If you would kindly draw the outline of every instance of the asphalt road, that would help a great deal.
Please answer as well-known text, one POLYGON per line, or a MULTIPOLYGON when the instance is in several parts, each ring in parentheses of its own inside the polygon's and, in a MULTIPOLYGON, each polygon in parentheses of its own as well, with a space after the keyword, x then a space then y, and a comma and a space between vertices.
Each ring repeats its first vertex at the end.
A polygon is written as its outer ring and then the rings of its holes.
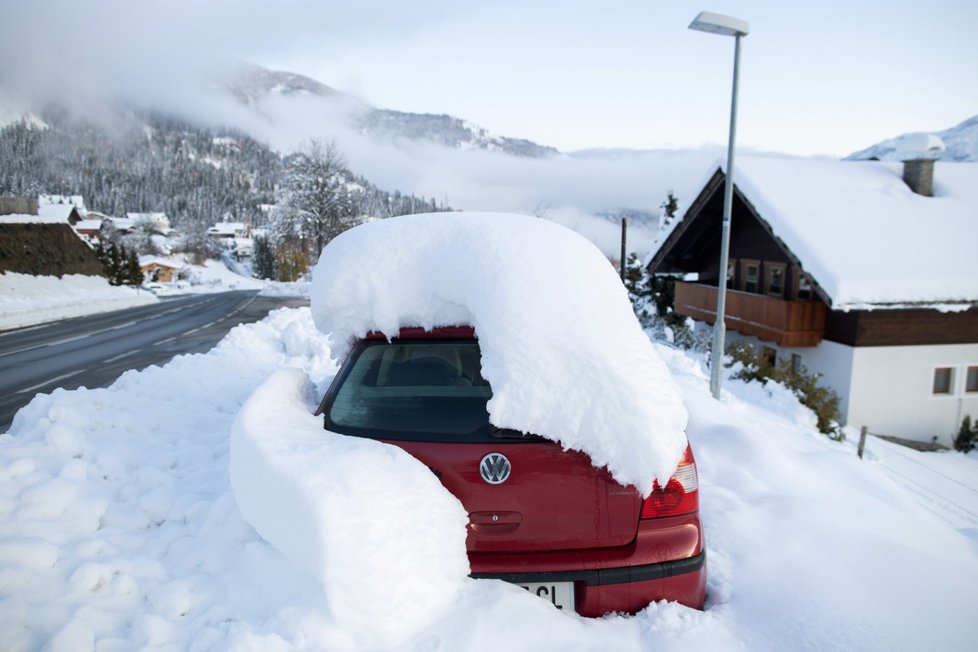
POLYGON ((49 393, 57 387, 72 389, 82 386, 92 388, 108 386, 126 371, 164 363, 179 354, 207 352, 235 325, 261 320, 273 309, 284 306, 309 305, 307 300, 259 296, 253 291, 235 291, 215 294, 195 295, 168 299, 155 304, 0 333, 0 433, 6 432, 17 410, 25 405, 38 393, 49 393))

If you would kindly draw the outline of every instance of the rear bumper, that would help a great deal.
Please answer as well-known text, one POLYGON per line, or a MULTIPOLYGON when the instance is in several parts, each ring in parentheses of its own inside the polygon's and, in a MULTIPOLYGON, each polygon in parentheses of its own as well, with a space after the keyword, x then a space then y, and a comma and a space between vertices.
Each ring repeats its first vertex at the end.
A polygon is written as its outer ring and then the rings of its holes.
POLYGON ((598 616, 611 612, 635 613, 654 601, 663 600, 676 601, 694 608, 702 608, 706 590, 706 560, 698 514, 642 522, 635 540, 629 546, 588 550, 516 553, 470 553, 471 577, 476 578, 493 578, 515 583, 574 582, 576 612, 585 616, 598 616))
POLYGON ((706 563, 705 552, 691 558, 647 565, 586 571, 569 571, 545 573, 471 573, 472 578, 483 579, 498 579, 516 584, 574 581, 576 612, 583 616, 597 617, 610 612, 635 613, 654 601, 663 600, 676 601, 698 609, 702 607, 705 596, 706 563))

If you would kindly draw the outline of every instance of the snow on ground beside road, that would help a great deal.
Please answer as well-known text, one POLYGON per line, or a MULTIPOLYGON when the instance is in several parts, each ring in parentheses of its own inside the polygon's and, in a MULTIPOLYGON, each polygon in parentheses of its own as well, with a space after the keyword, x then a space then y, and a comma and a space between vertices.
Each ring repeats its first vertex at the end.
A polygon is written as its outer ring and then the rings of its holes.
MULTIPOLYGON (((158 301, 157 296, 172 296, 240 290, 260 290, 260 295, 281 297, 286 296, 308 297, 309 293, 309 282, 282 283, 245 277, 235 274, 219 261, 209 260, 203 265, 187 265, 193 281, 164 284, 154 292, 144 289, 125 286, 112 286, 102 277, 78 275, 67 275, 63 277, 26 275, 10 272, 0 273, 0 331, 132 307, 158 301)), ((173 257, 164 259, 183 266, 182 261, 173 257)))
POLYGON ((158 284, 163 286, 155 291, 161 296, 175 296, 187 294, 198 294, 237 290, 259 290, 262 296, 295 297, 308 297, 310 282, 304 281, 287 283, 253 278, 239 273, 229 267, 229 263, 239 270, 246 269, 229 257, 226 262, 222 260, 207 260, 201 265, 186 264, 183 253, 168 257, 158 257, 178 266, 188 274, 189 280, 158 284))
POLYGON ((899 445, 876 437, 872 437, 868 440, 865 458, 880 462, 894 482, 918 498, 918 502, 948 524, 969 536, 978 548, 978 511, 975 507, 978 494, 978 474, 975 467, 978 451, 966 456, 953 452, 945 452, 923 455, 899 445))
POLYGON ((687 444, 684 429, 688 417, 676 385, 636 320, 626 292, 612 266, 592 243, 569 228, 535 217, 496 213, 451 212, 403 216, 361 224, 328 242, 313 273, 311 300, 316 326, 329 335, 337 356, 343 356, 354 339, 376 330, 393 338, 402 327, 472 326, 480 342, 482 373, 493 389, 487 408, 491 424, 539 435, 589 455, 598 466, 607 467, 617 482, 634 485, 647 497, 657 477, 664 486, 675 471, 687 444))
MULTIPOLYGON (((722 404, 711 400, 701 359, 658 346, 681 386, 691 415, 688 430, 699 464, 702 513, 708 544, 709 599, 703 613, 670 603, 655 604, 636 616, 588 620, 565 614, 516 587, 496 581, 457 578, 462 589, 452 603, 412 621, 386 608, 379 582, 407 595, 418 576, 391 570, 339 609, 376 614, 377 622, 366 625, 343 619, 323 584, 357 582, 356 574, 328 568, 321 582, 261 538, 242 516, 230 487, 229 452, 232 423, 250 395, 281 367, 302 368, 322 393, 335 370, 324 337, 314 329, 309 309, 282 309, 261 322, 237 327, 210 353, 178 357, 163 367, 127 373, 109 388, 40 394, 16 416, 9 435, 0 435, 0 650, 127 650, 150 647, 186 650, 359 650, 378 640, 374 625, 404 638, 394 649, 454 652, 461 650, 863 650, 972 649, 978 630, 972 611, 978 597, 978 548, 966 532, 924 508, 919 494, 893 479, 873 440, 866 460, 856 458, 852 443, 836 444, 815 432, 813 417, 783 389, 727 380, 722 404)), ((329 538, 337 560, 430 546, 427 531, 404 527, 357 540, 329 538)), ((978 456, 900 451, 911 459, 900 472, 923 483, 922 465, 953 478, 978 474, 978 456)), ((281 404, 260 423, 292 423, 309 404, 297 398, 294 405, 281 404)), ((963 488, 953 499, 978 514, 978 497, 963 488)), ((350 495, 351 502, 383 503, 387 496, 350 495)), ((329 477, 330 467, 309 469, 309 479, 329 477)), ((255 474, 253 490, 277 490, 255 474)), ((448 577, 463 572, 446 565, 448 577)))
POLYGON ((0 274, 0 330, 23 327, 56 320, 116 310, 156 302, 158 298, 150 292, 121 286, 111 286, 106 278, 84 275, 38 276, 7 272, 0 274))

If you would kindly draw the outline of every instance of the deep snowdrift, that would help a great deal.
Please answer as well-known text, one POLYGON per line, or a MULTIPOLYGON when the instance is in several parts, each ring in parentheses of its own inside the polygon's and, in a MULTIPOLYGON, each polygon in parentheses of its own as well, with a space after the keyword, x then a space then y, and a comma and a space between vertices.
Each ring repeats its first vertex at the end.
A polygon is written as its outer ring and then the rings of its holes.
POLYGON ((368 439, 343 436, 324 431, 321 419, 312 415, 319 398, 305 371, 285 368, 272 376, 250 397, 233 424, 231 439, 230 477, 235 499, 245 519, 268 541, 309 574, 322 582, 328 607, 338 622, 351 630, 372 634, 369 645, 398 643, 447 609, 462 591, 469 568, 465 546, 467 515, 460 502, 444 489, 430 469, 399 448, 368 439), (405 546, 401 536, 407 536, 412 543, 405 546))
MULTIPOLYGON (((452 652, 463 650, 822 650, 971 649, 978 632, 972 609, 978 598, 978 457, 903 451, 902 479, 895 483, 870 444, 868 458, 859 462, 851 445, 833 443, 815 432, 813 418, 788 392, 727 380, 724 402, 712 400, 701 360, 658 347, 682 389, 691 414, 688 431, 698 459, 702 510, 710 562, 709 599, 703 613, 674 604, 654 604, 637 616, 586 620, 561 612, 516 587, 495 581, 462 579, 458 598, 433 621, 412 621, 386 609, 375 587, 362 588, 343 608, 381 614, 367 626, 342 619, 327 602, 323 585, 262 539, 240 514, 228 482, 231 423, 249 396, 280 367, 301 367, 322 391, 335 371, 323 337, 314 327, 308 309, 276 311, 265 321, 236 328, 209 354, 178 357, 164 367, 127 373, 110 388, 41 394, 16 416, 9 435, 0 435, 0 650, 127 650, 149 648, 184 650, 363 650, 378 640, 375 627, 407 637, 395 649, 452 652), (925 465, 950 478, 965 525, 954 525, 933 513, 932 497, 918 499, 925 465)), ((386 530, 387 541, 337 539, 337 559, 396 549, 406 556, 431 545, 423 529, 386 530)), ((392 590, 406 594, 413 588, 396 575, 387 578, 392 590)), ((357 579, 340 567, 339 585, 357 579)), ((255 489, 277 492, 254 476, 255 489)), ((306 410, 297 391, 291 403, 306 410)))
POLYGON ((330 336, 334 352, 342 359, 353 339, 375 330, 394 337, 401 327, 473 325, 482 351, 482 373, 494 390, 487 408, 493 425, 538 434, 589 455, 596 467, 607 467, 619 482, 634 485, 649 495, 655 476, 665 481, 673 474, 686 446, 685 427, 687 415, 675 383, 634 316, 624 288, 607 259, 585 238, 566 228, 538 218, 506 214, 440 213, 406 216, 363 224, 342 234, 327 245, 314 272, 311 299, 316 326, 330 336))

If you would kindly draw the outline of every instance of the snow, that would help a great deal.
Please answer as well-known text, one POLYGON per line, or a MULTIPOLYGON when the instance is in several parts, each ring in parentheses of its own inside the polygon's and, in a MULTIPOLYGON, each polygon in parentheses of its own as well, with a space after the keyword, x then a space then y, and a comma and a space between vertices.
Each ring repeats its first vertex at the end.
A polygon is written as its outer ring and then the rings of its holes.
POLYGON ((111 286, 105 278, 85 275, 37 276, 8 272, 0 273, 0 330, 16 328, 57 320, 110 311, 152 303, 159 301, 152 293, 123 286, 111 286))
POLYGON ((38 196, 38 203, 41 208, 52 205, 68 205, 76 208, 79 212, 83 214, 87 212, 83 196, 79 195, 65 195, 43 194, 38 196))
MULTIPOLYGON (((359 586, 353 569, 323 563, 319 579, 263 539, 245 518, 247 499, 231 487, 237 448, 235 420, 258 427, 254 440, 283 456, 245 462, 256 475, 244 478, 254 492, 277 496, 283 471, 293 474, 293 491, 322 482, 354 483, 344 506, 342 488, 323 489, 324 504, 344 517, 359 509, 374 511, 394 500, 398 509, 410 510, 412 497, 423 502, 415 517, 437 501, 429 478, 410 463, 393 465, 373 445, 360 451, 337 444, 308 413, 307 375, 320 395, 335 372, 325 337, 315 328, 309 309, 277 310, 262 322, 236 327, 211 353, 177 357, 164 366, 126 374, 109 388, 40 394, 16 416, 9 435, 0 435, 0 648, 7 650, 121 650, 155 648, 187 650, 531 650, 815 650, 972 649, 978 628, 972 613, 978 594, 978 455, 920 453, 871 440, 864 461, 856 457, 853 442, 835 443, 815 432, 812 416, 784 389, 727 379, 722 402, 711 399, 703 359, 660 346, 658 350, 682 389, 690 412, 688 431, 699 465, 701 514, 707 533, 710 595, 704 612, 669 603, 653 604, 635 617, 578 618, 501 581, 467 580, 451 554, 435 580, 460 589, 444 609, 418 607, 409 617, 391 608, 375 586, 359 586), (384 474, 318 462, 326 451, 383 465, 384 474), (369 494, 368 482, 410 485, 411 496, 369 494), (958 505, 956 521, 922 487, 958 505), (357 592, 346 601, 326 587, 333 581, 357 592), (307 466, 294 454, 307 445, 314 447, 307 466), (355 615, 359 608, 373 618, 366 624, 355 615)), ((289 521, 288 527, 324 534, 322 558, 391 567, 383 555, 412 557, 431 549, 428 525, 413 527, 393 508, 383 515, 395 528, 371 528, 362 540, 332 529, 326 512, 316 524, 289 521)), ((397 595, 431 595, 408 567, 382 578, 386 587, 397 595)), ((300 492, 301 503, 275 501, 282 513, 318 509, 300 492)))
POLYGON ((67 223, 72 211, 76 210, 74 205, 70 204, 43 204, 39 203, 38 212, 40 219, 55 222, 67 223))
POLYGON ((895 156, 901 160, 913 159, 924 157, 933 157, 937 154, 946 150, 946 146, 939 136, 927 133, 911 133, 900 136, 895 139, 895 156))
POLYGON ((139 264, 142 268, 148 265, 156 265, 176 269, 180 269, 185 266, 184 264, 174 260, 153 255, 141 255, 138 259, 139 264))
POLYGON ((101 230, 102 224, 102 220, 98 219, 88 219, 84 220, 80 220, 73 226, 77 230, 93 230, 97 231, 101 230))
POLYGON ((687 444, 684 429, 687 415, 674 382, 638 324, 620 279, 601 252, 583 236, 550 221, 526 216, 488 213, 437 213, 399 217, 366 223, 345 232, 327 244, 314 271, 311 298, 316 325, 330 336, 334 351, 341 359, 355 339, 375 330, 394 337, 402 327, 472 325, 480 342, 483 374, 494 390, 488 406, 491 424, 533 433, 586 453, 597 467, 607 467, 618 482, 635 485, 648 496, 657 477, 664 483, 673 474, 687 444))
POLYGON ((299 369, 284 369, 276 373, 250 397, 234 422, 231 438, 230 475, 233 492, 241 513, 259 534, 303 570, 322 582, 329 610, 344 628, 371 633, 370 645, 397 643, 431 622, 455 601, 464 587, 469 568, 465 548, 467 514, 456 498, 444 490, 431 470, 399 448, 368 439, 348 437, 323 431, 321 419, 312 415, 320 397, 305 372, 299 369), (400 537, 390 534, 404 532, 424 533, 414 545, 404 547, 400 537))
POLYGON ((56 215, 48 214, 42 215, 20 214, 7 214, 5 215, 0 215, 0 223, 7 224, 67 224, 67 216, 58 214, 56 215))
POLYGON ((122 286, 110 286, 105 278, 81 275, 49 276, 35 276, 9 272, 0 274, 0 330, 24 327, 59 320, 133 307, 158 301, 158 296, 171 296, 212 293, 234 290, 258 290, 262 296, 289 297, 309 297, 309 282, 282 283, 256 279, 234 273, 221 261, 208 260, 202 265, 187 264, 180 255, 167 257, 140 257, 140 263, 153 262, 187 270, 190 280, 168 283, 155 283, 152 290, 122 286))
POLYGON ((245 223, 239 222, 220 222, 208 228, 208 234, 220 236, 231 237, 243 234, 247 232, 249 227, 245 223))
POLYGON ((916 195, 902 180, 901 163, 748 157, 737 158, 735 173, 736 186, 832 300, 833 309, 848 310, 856 307, 901 304, 947 304, 978 301, 978 274, 974 274, 972 243, 978 240, 978 222, 973 211, 978 202, 978 163, 937 162, 934 171, 935 197, 916 195))

